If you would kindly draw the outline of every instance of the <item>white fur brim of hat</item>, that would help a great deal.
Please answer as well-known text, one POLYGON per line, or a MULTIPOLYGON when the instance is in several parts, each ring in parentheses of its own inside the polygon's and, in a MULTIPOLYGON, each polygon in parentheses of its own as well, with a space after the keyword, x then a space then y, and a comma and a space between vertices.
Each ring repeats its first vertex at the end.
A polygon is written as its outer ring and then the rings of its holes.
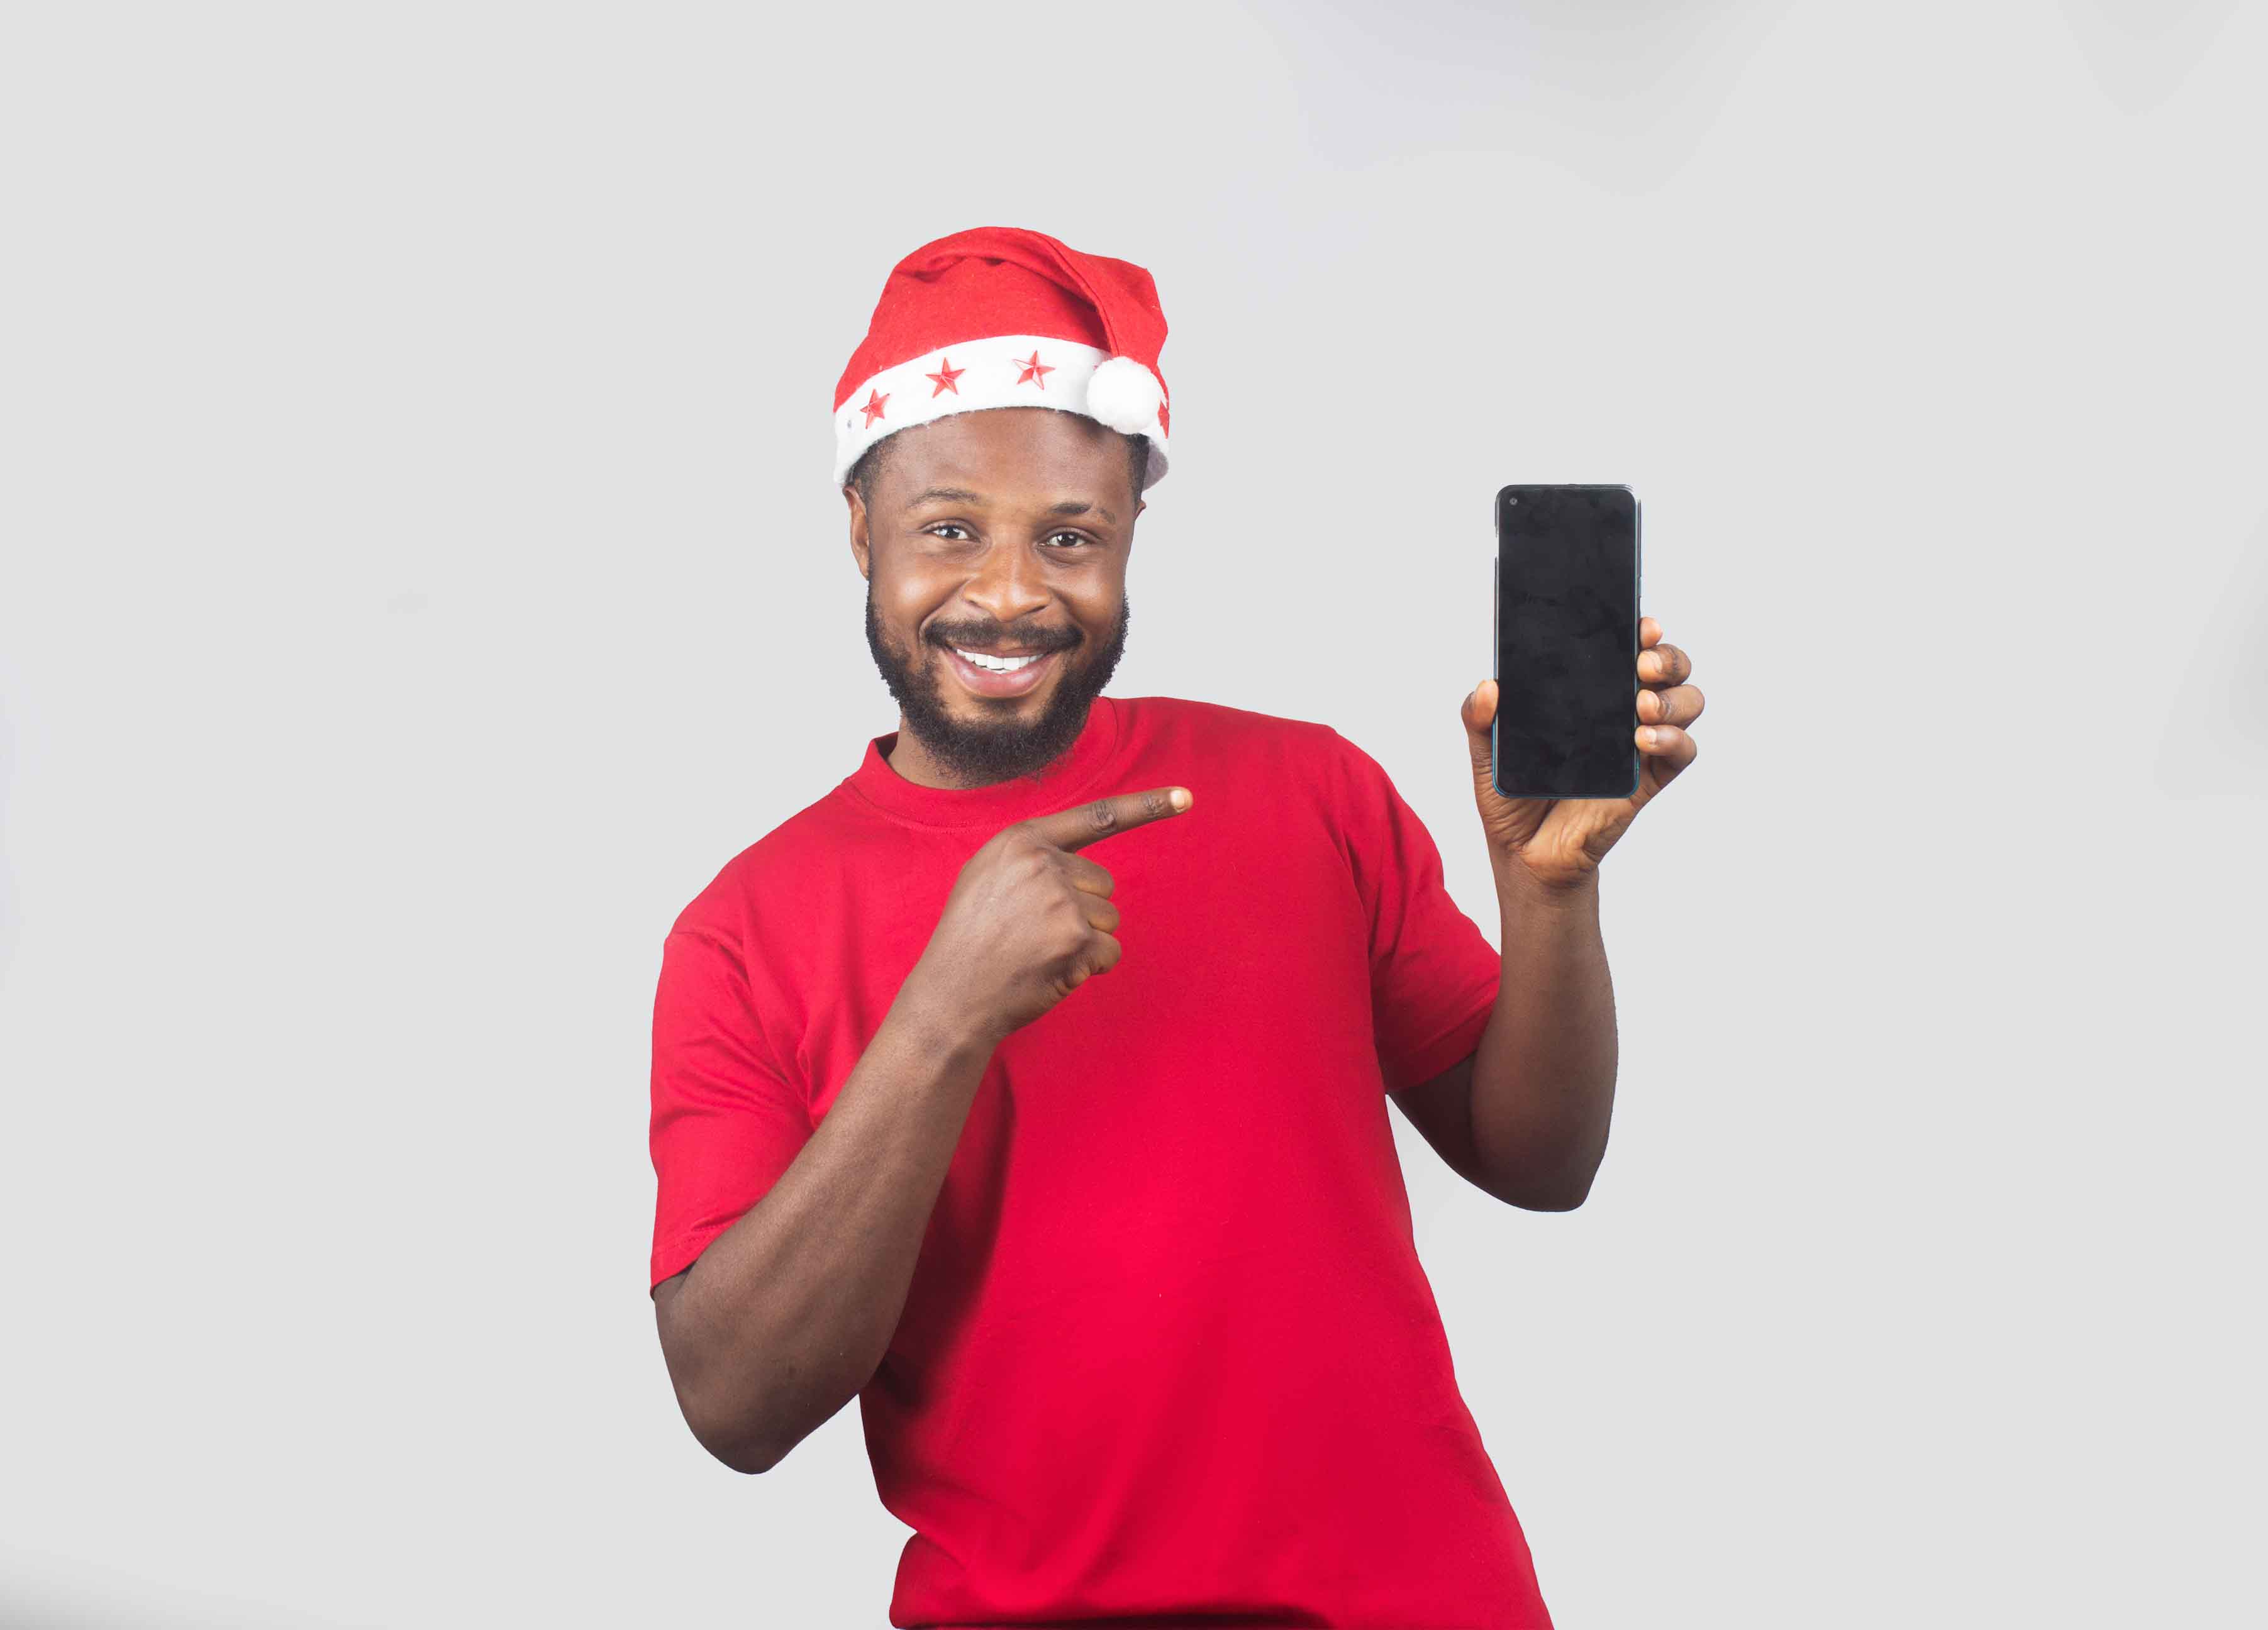
POLYGON ((1049 408, 1086 415, 1120 433, 1149 437, 1144 490, 1159 481, 1167 470, 1167 436, 1159 415, 1166 397, 1155 373, 1133 357, 1112 356, 1092 346, 1038 336, 1012 334, 955 345, 880 371, 858 385, 836 414, 834 478, 838 486, 866 450, 889 434, 960 412, 1012 407, 1049 408))

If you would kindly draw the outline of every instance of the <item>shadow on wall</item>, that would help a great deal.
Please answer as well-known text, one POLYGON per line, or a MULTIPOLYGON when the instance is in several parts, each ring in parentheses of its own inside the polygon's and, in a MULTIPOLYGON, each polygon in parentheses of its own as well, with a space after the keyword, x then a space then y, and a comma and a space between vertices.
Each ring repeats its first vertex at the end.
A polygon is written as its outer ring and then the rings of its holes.
MULTIPOLYGON (((2254 668, 2257 653, 2268 648, 2268 515, 2264 515, 2235 553, 2223 580, 2209 585, 2201 583, 2188 602, 2205 613, 2194 628, 2169 630, 2163 650, 2189 649, 2191 657, 2170 703, 2153 764, 2153 779, 2160 790, 2175 798, 2268 794, 2268 717, 2256 703, 2259 692, 2254 668)), ((2181 557, 2170 553, 2163 558, 2170 564, 2181 557)))

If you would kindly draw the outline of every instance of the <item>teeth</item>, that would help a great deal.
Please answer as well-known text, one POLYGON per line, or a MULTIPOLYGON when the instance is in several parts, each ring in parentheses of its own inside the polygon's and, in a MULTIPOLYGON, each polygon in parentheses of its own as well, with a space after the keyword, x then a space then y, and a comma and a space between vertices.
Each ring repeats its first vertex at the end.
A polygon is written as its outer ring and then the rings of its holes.
POLYGON ((1005 673, 1017 672, 1035 661, 1045 653, 1009 658, 1002 658, 955 648, 951 648, 965 660, 976 666, 994 672, 1005 673))

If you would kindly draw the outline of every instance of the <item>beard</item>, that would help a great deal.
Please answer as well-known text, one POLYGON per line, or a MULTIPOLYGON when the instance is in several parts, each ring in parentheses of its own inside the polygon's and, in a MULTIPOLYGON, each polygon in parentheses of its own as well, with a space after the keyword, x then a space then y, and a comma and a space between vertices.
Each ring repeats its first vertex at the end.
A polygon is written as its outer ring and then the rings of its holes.
MULTIPOLYGON (((1092 701, 1108 684, 1124 651, 1131 598, 1123 597, 1108 641, 1079 659, 1079 646, 1063 648, 1047 699, 1036 716, 1014 713, 1015 701, 990 701, 969 695, 945 669, 948 658, 940 644, 925 642, 920 653, 900 647, 880 621, 870 576, 867 586, 865 625, 871 654, 910 732, 942 769, 973 788, 1041 774, 1072 746, 1085 729, 1092 701), (966 717, 948 709, 948 690, 974 715, 966 717)), ((1004 637, 1002 643, 1024 642, 1004 637)))

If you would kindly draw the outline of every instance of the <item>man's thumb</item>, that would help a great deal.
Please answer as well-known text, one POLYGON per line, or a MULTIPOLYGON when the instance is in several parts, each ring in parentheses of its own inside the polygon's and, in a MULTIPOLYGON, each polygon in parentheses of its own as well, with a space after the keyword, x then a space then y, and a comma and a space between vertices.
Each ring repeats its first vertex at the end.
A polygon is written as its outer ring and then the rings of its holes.
POLYGON ((1491 738, 1498 697, 1498 683, 1491 679, 1477 684, 1464 702, 1461 712, 1467 728, 1469 745, 1476 775, 1484 780, 1491 779, 1491 738))

